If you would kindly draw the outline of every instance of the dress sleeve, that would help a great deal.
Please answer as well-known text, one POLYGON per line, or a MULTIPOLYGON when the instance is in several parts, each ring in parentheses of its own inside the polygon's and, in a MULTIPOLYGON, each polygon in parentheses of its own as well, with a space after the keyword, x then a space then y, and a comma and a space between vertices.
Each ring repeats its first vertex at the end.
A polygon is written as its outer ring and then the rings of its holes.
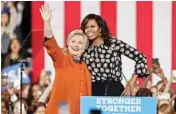
POLYGON ((58 66, 62 60, 64 56, 62 49, 59 47, 54 37, 50 38, 45 38, 43 43, 44 47, 46 47, 47 52, 48 54, 52 59, 55 67, 59 67, 58 66))
POLYGON ((133 74, 137 74, 138 76, 143 78, 148 76, 149 74, 149 72, 147 68, 147 59, 145 55, 143 54, 138 50, 124 42, 118 39, 116 39, 116 49, 118 49, 119 53, 126 56, 127 57, 135 61, 135 69, 133 74))

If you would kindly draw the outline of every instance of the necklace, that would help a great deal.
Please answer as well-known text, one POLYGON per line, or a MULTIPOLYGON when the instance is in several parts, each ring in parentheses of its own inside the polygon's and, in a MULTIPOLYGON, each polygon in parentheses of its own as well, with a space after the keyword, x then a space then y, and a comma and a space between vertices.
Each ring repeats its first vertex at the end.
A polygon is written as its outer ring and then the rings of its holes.
POLYGON ((76 63, 77 63, 81 64, 83 60, 83 58, 82 57, 78 58, 76 58, 72 57, 73 61, 76 63))

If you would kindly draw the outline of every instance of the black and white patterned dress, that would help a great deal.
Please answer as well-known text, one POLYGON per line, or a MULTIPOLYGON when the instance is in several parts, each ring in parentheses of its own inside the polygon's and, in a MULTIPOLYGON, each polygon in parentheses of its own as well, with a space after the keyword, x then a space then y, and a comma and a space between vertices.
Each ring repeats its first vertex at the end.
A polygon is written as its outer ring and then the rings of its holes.
POLYGON ((92 82, 100 81, 105 80, 113 79, 115 81, 120 81, 122 80, 121 71, 122 66, 121 55, 124 55, 133 60, 136 62, 135 67, 134 74, 136 74, 140 77, 145 77, 149 75, 149 73, 147 69, 147 64, 146 57, 140 52, 134 48, 130 46, 126 43, 116 38, 111 38, 109 39, 110 45, 108 46, 103 44, 99 45, 91 45, 86 52, 84 56, 84 60, 86 61, 88 68, 92 75, 92 82))

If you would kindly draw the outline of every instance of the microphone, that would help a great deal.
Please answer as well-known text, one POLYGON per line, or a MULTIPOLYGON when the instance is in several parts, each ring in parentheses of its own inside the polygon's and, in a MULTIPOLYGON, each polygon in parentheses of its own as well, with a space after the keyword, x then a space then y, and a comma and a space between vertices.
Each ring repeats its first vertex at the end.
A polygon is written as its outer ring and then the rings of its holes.
MULTIPOLYGON (((132 89, 126 77, 123 73, 122 70, 122 66, 121 68, 122 64, 122 62, 119 66, 121 75, 122 75, 125 80, 127 84, 126 86, 129 86, 130 92, 130 96, 132 96, 132 89)), ((123 93, 122 95, 124 95, 123 93)))
MULTIPOLYGON (((20 64, 19 68, 20 66, 20 97, 21 95, 20 100, 20 114, 22 114, 22 80, 24 68, 23 69, 24 65, 25 64, 29 64, 27 63, 31 64, 33 62, 31 61, 35 61, 36 57, 37 58, 43 47, 42 45, 42 41, 39 46, 42 46, 39 48, 39 52, 38 50, 36 55, 33 55, 33 60, 31 58, 22 59, 18 60, 19 65, 20 64)), ((30 38, 31 33, 35 34, 34 33, 35 32, 43 32, 43 36, 44 35, 44 31, 46 30, 43 29, 35 29, 37 30, 33 30, 29 32, 25 39, 24 39, 22 44, 21 45, 21 49, 23 49, 25 45, 28 45, 24 43, 27 43, 31 41, 28 41, 30 38)), ((36 34, 40 34, 38 33, 37 33, 36 34)), ((34 51, 36 51, 35 49, 34 51)), ((44 39, 43 40, 44 42, 44 39)))
POLYGON ((123 73, 122 71, 121 73, 127 84, 128 87, 129 85, 130 92, 130 96, 132 96, 132 89, 127 79, 123 73))
POLYGON ((33 61, 29 58, 25 58, 27 59, 22 59, 18 60, 18 63, 29 63, 33 61))
POLYGON ((111 78, 109 82, 106 86, 105 91, 105 96, 107 96, 107 91, 109 86, 111 82, 111 78))
MULTIPOLYGON (((128 87, 129 85, 130 91, 130 96, 132 96, 132 89, 127 79, 123 73, 122 70, 122 66, 121 68, 122 63, 121 62, 118 66, 120 70, 119 71, 121 75, 122 75, 125 80, 127 84, 128 87)), ((108 84, 106 85, 105 90, 105 96, 107 96, 107 92, 108 88, 111 83, 112 79, 110 77, 110 80, 108 84)))

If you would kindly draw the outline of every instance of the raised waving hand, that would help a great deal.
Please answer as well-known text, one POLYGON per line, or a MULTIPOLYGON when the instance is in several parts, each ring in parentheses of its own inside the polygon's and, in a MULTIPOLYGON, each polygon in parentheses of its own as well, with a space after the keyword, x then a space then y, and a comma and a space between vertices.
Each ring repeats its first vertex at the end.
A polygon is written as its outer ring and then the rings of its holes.
POLYGON ((43 20, 44 22, 44 36, 48 38, 52 38, 53 34, 51 27, 50 21, 52 16, 52 12, 49 8, 49 5, 47 4, 43 4, 45 5, 42 5, 40 9, 39 9, 43 20))
POLYGON ((47 4, 43 4, 45 5, 42 5, 40 9, 39 9, 42 17, 45 22, 48 21, 50 21, 52 16, 52 12, 49 8, 49 5, 47 4))

